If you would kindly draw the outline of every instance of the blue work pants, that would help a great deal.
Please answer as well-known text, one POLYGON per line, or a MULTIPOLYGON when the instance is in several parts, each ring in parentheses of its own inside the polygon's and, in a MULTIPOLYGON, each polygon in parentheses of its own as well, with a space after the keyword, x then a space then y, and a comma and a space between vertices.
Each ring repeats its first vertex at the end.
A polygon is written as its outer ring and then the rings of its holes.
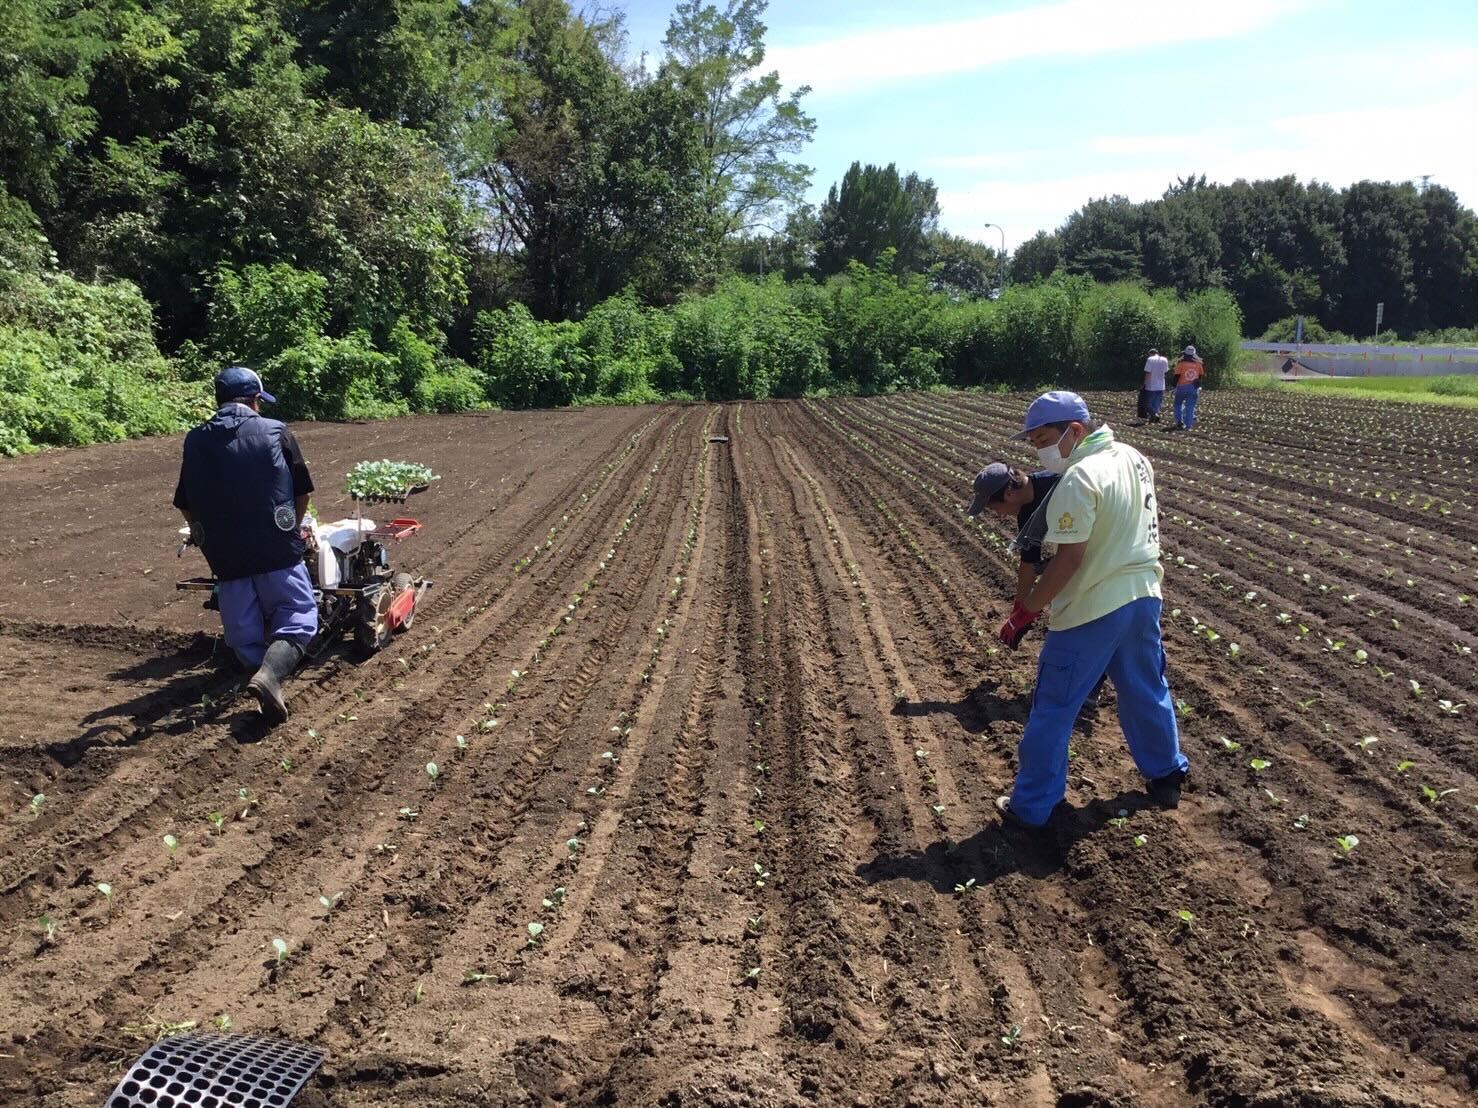
POLYGON ((308 571, 301 562, 269 573, 222 581, 217 588, 217 598, 226 642, 245 667, 254 670, 260 665, 268 643, 280 639, 290 641, 305 648, 318 630, 318 609, 308 571))
POLYGON ((1177 424, 1188 430, 1192 429, 1194 424, 1196 406, 1199 398, 1199 389, 1193 385, 1177 387, 1174 394, 1174 413, 1177 424))
POLYGON ((1038 675, 1031 712, 1018 749, 1019 768, 1010 800, 1011 810, 1026 823, 1042 826, 1066 794, 1070 733, 1083 702, 1105 671, 1115 685, 1119 721, 1135 765, 1148 781, 1189 769, 1180 749, 1174 707, 1165 675, 1166 658, 1160 632, 1161 599, 1151 597, 1136 600, 1098 619, 1066 631, 1049 631, 1040 654, 1038 675))
POLYGON ((1146 415, 1150 417, 1158 416, 1162 407, 1164 396, 1164 389, 1157 390, 1144 390, 1144 404, 1146 415))

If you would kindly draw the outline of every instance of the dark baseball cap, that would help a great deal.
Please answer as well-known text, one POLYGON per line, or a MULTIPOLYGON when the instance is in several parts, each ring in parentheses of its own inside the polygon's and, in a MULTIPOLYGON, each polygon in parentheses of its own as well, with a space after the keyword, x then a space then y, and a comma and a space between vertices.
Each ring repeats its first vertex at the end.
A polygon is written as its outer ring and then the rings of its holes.
POLYGON ((990 501, 998 496, 1011 484, 1010 469, 1004 463, 994 462, 978 473, 974 480, 974 496, 967 510, 967 515, 976 516, 985 508, 990 501))
POLYGON ((214 383, 215 396, 220 403, 239 398, 246 399, 257 397, 267 403, 276 403, 276 398, 264 390, 260 376, 253 370, 247 367, 236 365, 223 369, 216 377, 214 383))

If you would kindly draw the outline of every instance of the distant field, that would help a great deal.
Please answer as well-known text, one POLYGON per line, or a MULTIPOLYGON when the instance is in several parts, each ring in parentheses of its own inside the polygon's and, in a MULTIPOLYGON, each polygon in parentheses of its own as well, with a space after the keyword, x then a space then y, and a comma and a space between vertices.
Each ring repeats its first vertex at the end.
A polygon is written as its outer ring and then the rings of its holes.
POLYGON ((1240 382, 1247 387, 1281 390, 1314 390, 1324 394, 1340 396, 1387 398, 1411 402, 1432 403, 1467 407, 1478 406, 1478 375, 1466 376, 1453 375, 1436 377, 1382 376, 1338 378, 1307 378, 1296 381, 1283 381, 1264 376, 1243 374, 1240 382))

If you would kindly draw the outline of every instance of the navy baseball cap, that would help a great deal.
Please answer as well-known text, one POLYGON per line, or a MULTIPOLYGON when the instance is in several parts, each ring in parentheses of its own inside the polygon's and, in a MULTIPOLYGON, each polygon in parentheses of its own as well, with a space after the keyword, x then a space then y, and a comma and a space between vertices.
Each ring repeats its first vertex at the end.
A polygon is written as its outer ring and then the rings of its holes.
POLYGON ((257 397, 267 403, 276 403, 276 398, 264 390, 260 376, 253 370, 243 366, 236 365, 227 367, 218 374, 214 381, 215 394, 218 401, 223 403, 237 398, 246 399, 257 397))
POLYGON ((1086 422, 1091 418, 1086 402, 1079 394, 1064 390, 1053 390, 1045 393, 1032 402, 1027 411, 1022 432, 1014 436, 1012 440, 1023 440, 1033 431, 1046 425, 1061 422, 1086 422))
POLYGON ((1009 467, 999 462, 992 462, 974 478, 974 494, 966 514, 970 516, 976 516, 1011 483, 1009 467))

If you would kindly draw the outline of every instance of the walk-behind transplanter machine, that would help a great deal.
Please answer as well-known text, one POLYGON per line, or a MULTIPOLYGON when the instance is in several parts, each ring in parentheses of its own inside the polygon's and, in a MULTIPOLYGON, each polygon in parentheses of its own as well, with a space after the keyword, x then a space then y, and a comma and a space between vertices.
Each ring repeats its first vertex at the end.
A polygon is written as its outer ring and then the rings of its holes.
MULTIPOLYGON (((425 491, 437 476, 424 466, 389 461, 360 463, 349 473, 345 488, 355 503, 355 517, 322 524, 310 515, 304 525, 306 544, 305 561, 319 606, 319 630, 304 653, 311 658, 352 629, 356 644, 367 656, 385 647, 393 635, 412 626, 419 601, 433 581, 393 570, 390 555, 392 546, 420 531, 423 525, 413 518, 396 518, 379 525, 362 514, 365 504, 403 504, 411 495, 425 491)), ((196 577, 176 583, 177 590, 208 592, 205 608, 217 609, 216 578, 196 577)), ((189 527, 182 528, 181 555, 188 544, 189 527)))

